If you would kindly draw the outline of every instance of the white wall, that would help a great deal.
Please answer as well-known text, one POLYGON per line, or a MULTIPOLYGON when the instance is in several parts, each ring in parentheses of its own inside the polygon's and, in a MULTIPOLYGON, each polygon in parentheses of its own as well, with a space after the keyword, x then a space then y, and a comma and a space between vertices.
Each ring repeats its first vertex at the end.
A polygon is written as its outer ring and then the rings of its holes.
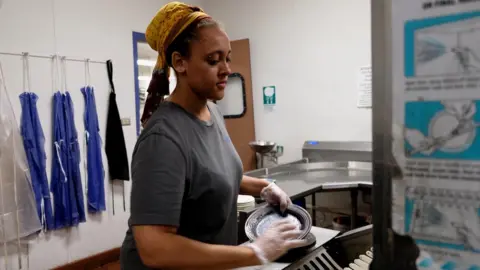
POLYGON ((370 0, 243 0, 205 0, 204 8, 210 14, 225 25, 227 32, 232 40, 246 38, 250 39, 256 139, 272 140, 285 146, 285 153, 280 162, 301 158, 301 145, 306 140, 360 140, 371 141, 371 110, 356 108, 357 94, 357 72, 360 66, 370 65, 370 0), (265 110, 262 102, 262 87, 274 84, 277 88, 277 105, 273 111, 265 110))
MULTIPOLYGON (((356 73, 359 66, 370 64, 370 25, 368 0, 303 0, 299 1, 251 0, 238 1, 230 0, 195 0, 211 14, 225 24, 231 39, 250 38, 251 50, 256 132, 257 138, 273 140, 285 146, 283 162, 301 157, 300 147, 305 139, 330 140, 370 140, 371 135, 370 110, 356 109, 356 73), (273 112, 264 110, 262 103, 261 86, 275 84, 278 92, 278 104, 273 112)), ((133 124, 124 128, 129 159, 136 139, 135 124, 135 109, 131 31, 143 32, 150 19, 167 0, 98 0, 75 1, 71 0, 4 0, 0 10, 0 52, 26 52, 49 55, 54 53, 79 58, 90 58, 94 60, 113 59, 117 99, 121 116, 131 118, 133 124)), ((106 180, 107 212, 100 216, 90 217, 88 221, 75 228, 47 234, 31 241, 29 248, 23 247, 22 260, 25 269, 28 264, 31 269, 49 269, 120 245, 125 233, 128 214, 123 212, 121 185, 115 187, 116 215, 112 215, 111 194, 110 186, 106 180)), ((49 60, 31 58, 32 90, 40 96, 38 106, 46 138, 47 162, 47 172, 50 176, 51 151, 51 104, 52 87, 49 60)), ((84 83, 83 63, 68 63, 67 69, 68 85, 75 103, 76 126, 79 134, 83 133, 83 98, 79 90, 84 83)), ((22 90, 22 65, 19 57, 0 56, 6 74, 7 86, 18 120, 20 116, 18 96, 22 90)), ((104 65, 91 64, 92 82, 95 86, 101 133, 104 138, 108 92, 108 83, 104 65)), ((9 269, 18 269, 17 254, 7 260, 9 269)), ((1 250, 0 259, 0 269, 5 268, 1 250)), ((127 182, 125 193, 129 194, 130 190, 127 182)), ((14 244, 8 251, 16 252, 14 244)), ((130 203, 127 196, 127 210, 130 203)))
MULTIPOLYGON (((112 59, 114 66, 114 77, 121 117, 130 117, 133 125, 124 127, 124 132, 128 153, 130 159, 136 138, 132 45, 132 31, 143 32, 152 17, 161 6, 167 2, 166 0, 99 0, 3 0, 3 5, 0 9, 0 52, 20 53, 25 51, 34 54, 50 55, 55 53, 72 57, 99 60, 112 59)), ((112 248, 120 246, 126 230, 128 214, 123 212, 121 184, 115 187, 115 203, 116 214, 112 216, 112 190, 106 175, 106 189, 107 211, 102 215, 89 217, 86 223, 82 223, 79 227, 47 234, 31 241, 29 248, 23 247, 22 262, 25 270, 28 264, 31 269, 49 269, 112 248)), ((40 97, 38 107, 46 138, 47 162, 47 174, 50 175, 51 153, 51 103, 52 89, 50 60, 32 58, 30 63, 33 89, 40 97)), ((73 63, 69 62, 67 66, 67 76, 69 89, 74 101, 76 126, 80 136, 84 131, 83 121, 84 101, 79 89, 84 83, 84 63, 73 63)), ((5 73, 9 95, 13 103, 17 119, 20 120, 20 106, 18 96, 22 91, 22 64, 20 57, 8 56, 0 56, 5 73)), ((109 89, 105 65, 91 64, 92 84, 96 86, 96 99, 102 137, 104 137, 109 89)), ((8 259, 8 269, 19 269, 16 254, 8 259)), ((0 247, 0 270, 5 268, 2 247, 0 247)), ((16 251, 14 244, 9 249, 10 254, 16 251)), ((129 182, 124 193, 129 194, 129 182)), ((129 201, 127 196, 127 209, 129 209, 129 201)), ((105 170, 107 162, 104 155, 105 170)))

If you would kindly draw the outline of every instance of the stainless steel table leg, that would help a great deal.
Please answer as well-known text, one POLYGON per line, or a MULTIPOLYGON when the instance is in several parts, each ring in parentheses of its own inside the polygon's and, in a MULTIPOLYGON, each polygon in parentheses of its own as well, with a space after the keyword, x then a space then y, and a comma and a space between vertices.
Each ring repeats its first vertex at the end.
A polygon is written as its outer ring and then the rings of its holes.
POLYGON ((352 189, 351 191, 350 189, 351 203, 351 229, 355 229, 357 225, 358 204, 358 190, 354 189, 352 189))
POLYGON ((312 196, 312 225, 315 226, 316 226, 316 209, 315 211, 316 207, 316 193, 313 193, 312 196))

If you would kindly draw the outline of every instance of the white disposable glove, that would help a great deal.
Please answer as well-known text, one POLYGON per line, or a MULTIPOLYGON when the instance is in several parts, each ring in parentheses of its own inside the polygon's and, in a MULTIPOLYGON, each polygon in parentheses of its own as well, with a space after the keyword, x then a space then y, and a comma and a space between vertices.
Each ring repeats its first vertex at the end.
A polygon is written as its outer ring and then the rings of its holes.
POLYGON ((262 264, 266 264, 279 258, 287 252, 288 250, 306 245, 306 240, 302 239, 297 239, 302 232, 296 227, 298 226, 287 220, 279 220, 281 221, 274 222, 270 228, 262 235, 257 238, 254 242, 247 245, 247 246, 251 247, 262 264))
POLYGON ((274 183, 270 183, 267 187, 263 188, 260 194, 261 198, 262 198, 268 203, 272 205, 280 205, 280 209, 283 213, 288 207, 288 206, 292 204, 292 202, 288 195, 279 187, 274 183))

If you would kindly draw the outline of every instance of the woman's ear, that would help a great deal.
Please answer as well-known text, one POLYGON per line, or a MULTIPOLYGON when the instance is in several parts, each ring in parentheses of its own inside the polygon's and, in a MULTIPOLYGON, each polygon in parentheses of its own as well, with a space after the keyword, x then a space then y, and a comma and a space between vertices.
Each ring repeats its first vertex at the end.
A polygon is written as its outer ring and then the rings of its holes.
POLYGON ((171 57, 172 57, 171 60, 172 66, 175 71, 180 74, 185 72, 186 70, 186 62, 184 58, 180 53, 176 52, 174 52, 171 57))

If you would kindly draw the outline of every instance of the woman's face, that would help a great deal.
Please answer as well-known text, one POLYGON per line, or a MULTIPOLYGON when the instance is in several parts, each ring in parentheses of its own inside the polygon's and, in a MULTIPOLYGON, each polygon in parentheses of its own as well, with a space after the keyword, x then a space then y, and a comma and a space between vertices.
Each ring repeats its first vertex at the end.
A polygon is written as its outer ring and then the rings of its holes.
POLYGON ((228 77, 231 72, 230 65, 231 50, 229 38, 223 30, 216 26, 211 26, 198 29, 197 39, 191 42, 190 53, 190 57, 183 60, 184 72, 179 73, 180 79, 185 80, 194 93, 207 99, 216 100, 221 100, 224 96, 224 91, 226 87, 228 77))

